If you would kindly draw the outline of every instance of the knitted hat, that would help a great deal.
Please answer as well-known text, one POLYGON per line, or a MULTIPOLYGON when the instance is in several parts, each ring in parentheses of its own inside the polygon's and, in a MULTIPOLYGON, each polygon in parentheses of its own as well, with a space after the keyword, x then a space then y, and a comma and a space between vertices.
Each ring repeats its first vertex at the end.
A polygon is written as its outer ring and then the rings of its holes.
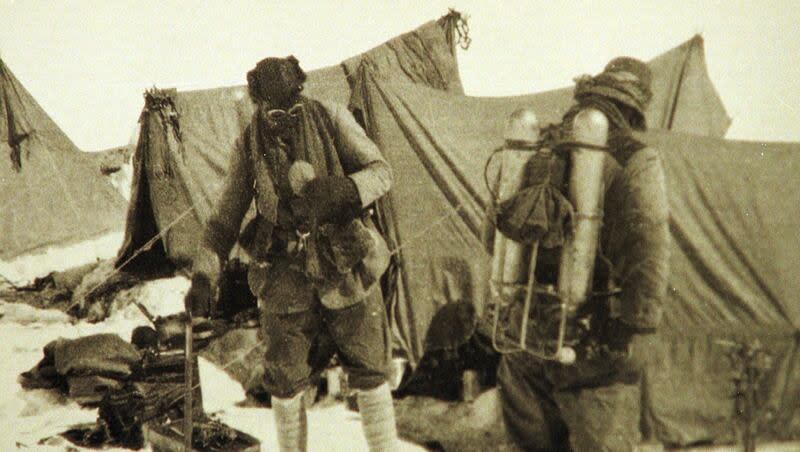
POLYGON ((647 65, 641 61, 637 59, 629 57, 618 57, 609 62, 604 69, 603 73, 613 73, 626 72, 636 77, 641 85, 649 89, 652 79, 652 75, 651 71, 647 65))
POLYGON ((599 98, 605 98, 619 106, 619 110, 626 110, 630 113, 620 117, 626 117, 630 127, 642 130, 646 129, 645 111, 652 96, 650 86, 652 75, 646 64, 636 59, 628 57, 620 57, 612 60, 607 64, 603 72, 595 76, 583 76, 576 79, 576 86, 574 96, 579 104, 594 103, 600 102, 599 98))
POLYGON ((266 102, 273 108, 288 109, 295 101, 303 86, 306 76, 305 72, 300 68, 298 60, 292 55, 285 58, 272 57, 263 59, 247 74, 248 86, 250 95, 253 100, 266 102))

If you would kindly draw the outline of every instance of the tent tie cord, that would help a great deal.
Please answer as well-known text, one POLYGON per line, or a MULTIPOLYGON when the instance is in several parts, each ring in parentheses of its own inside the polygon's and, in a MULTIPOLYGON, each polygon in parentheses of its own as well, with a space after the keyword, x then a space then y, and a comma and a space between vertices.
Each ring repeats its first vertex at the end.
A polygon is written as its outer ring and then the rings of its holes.
POLYGON ((472 40, 469 36, 468 16, 459 14, 455 12, 452 8, 450 11, 457 14, 457 19, 455 25, 455 30, 457 34, 458 38, 457 43, 463 50, 467 50, 471 44, 472 40))
MULTIPOLYGON (((86 296, 91 294, 124 268, 128 264, 143 252, 148 250, 173 227, 183 220, 188 214, 196 208, 196 202, 185 210, 169 224, 142 245, 135 249, 127 259, 115 267, 115 269, 89 290, 86 296)), ((438 226, 446 219, 459 213, 464 204, 459 204, 450 211, 440 216, 434 220, 425 228, 415 235, 410 238, 409 241, 397 247, 390 251, 390 256, 398 255, 402 249, 414 243, 423 236, 430 230, 438 226)), ((74 308, 79 302, 74 302, 66 309, 68 311, 74 308)))
POLYGON ((22 162, 22 143, 29 138, 36 130, 18 132, 16 126, 16 122, 14 118, 14 114, 10 106, 10 102, 8 98, 8 94, 4 92, 4 102, 5 108, 6 124, 8 135, 7 143, 11 149, 9 156, 12 164, 13 169, 17 172, 21 172, 22 162))
POLYGON ((11 149, 10 153, 10 157, 12 164, 13 169, 17 172, 20 172, 22 168, 22 142, 29 138, 31 135, 31 133, 24 133, 20 134, 15 134, 9 137, 8 144, 11 149))
MULTIPOLYGON (((107 275, 98 283, 94 286, 86 293, 85 297, 90 296, 96 290, 105 284, 112 277, 119 273, 122 269, 124 267, 142 253, 148 250, 172 228, 185 218, 189 213, 195 209, 196 204, 193 204, 183 212, 164 228, 142 245, 134 250, 134 252, 124 261, 120 264, 115 266, 114 270, 107 275)), ((68 312, 78 305, 80 301, 73 301, 66 310, 68 312)))
POLYGON ((450 33, 447 33, 448 44, 450 44, 451 48, 455 45, 459 45, 463 50, 467 50, 471 44, 472 40, 469 36, 468 16, 450 7, 446 15, 439 19, 439 23, 448 31, 454 31, 456 36, 450 33), (455 42, 452 41, 455 36, 456 38, 455 42))
MULTIPOLYGON (((423 237, 427 231, 439 225, 449 217, 458 214, 463 207, 463 204, 459 204, 450 211, 442 215, 417 234, 411 237, 409 241, 397 247, 390 251, 391 256, 397 255, 403 248, 413 243, 423 237)), ((221 369, 227 371, 230 366, 247 357, 260 346, 266 343, 266 339, 261 339, 244 351, 222 365, 221 369)), ((140 252, 148 247, 169 228, 178 223, 190 210, 194 209, 194 204, 177 218, 163 231, 158 234, 135 252, 131 257, 118 267, 121 268, 136 256, 140 252)), ((174 406, 183 399, 185 394, 181 394, 180 396, 165 406, 165 410, 174 406)), ((153 419, 164 412, 155 414, 150 418, 143 420, 143 422, 153 419)), ((200 381, 190 389, 195 390, 201 386, 200 381)))
MULTIPOLYGON (((119 272, 139 255, 149 249, 173 227, 179 223, 192 211, 196 208, 196 204, 193 203, 170 223, 133 252, 125 261, 115 267, 115 269, 94 286, 87 292, 87 296, 91 294, 119 272)), ((413 244, 422 237, 430 230, 441 225, 444 221, 453 216, 458 214, 464 206, 463 202, 457 205, 452 207, 450 211, 445 213, 432 221, 429 225, 410 238, 407 242, 390 250, 390 256, 398 255, 402 249, 413 244)), ((604 147, 577 142, 562 142, 553 146, 553 148, 561 148, 578 146, 601 150, 608 150, 604 147)), ((496 196, 489 185, 487 172, 489 164, 495 154, 504 149, 502 146, 493 151, 484 168, 484 179, 492 197, 492 201, 496 203, 496 196)), ((532 152, 545 146, 544 142, 537 142, 535 145, 529 146, 532 152)), ((79 303, 73 302, 68 309, 72 309, 79 303)), ((160 97, 164 97, 164 92, 159 90, 160 97)))

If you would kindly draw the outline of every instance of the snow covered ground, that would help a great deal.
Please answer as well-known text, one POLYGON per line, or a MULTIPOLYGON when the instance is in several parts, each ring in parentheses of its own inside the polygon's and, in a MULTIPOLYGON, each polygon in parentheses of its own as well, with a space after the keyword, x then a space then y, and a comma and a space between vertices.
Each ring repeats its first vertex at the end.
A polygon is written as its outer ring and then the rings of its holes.
MULTIPOLYGON (((128 306, 112 314, 108 320, 95 324, 83 322, 71 323, 69 318, 59 311, 35 309, 27 305, 7 303, 0 300, 0 403, 0 450, 65 450, 69 444, 59 437, 54 437, 72 425, 96 421, 97 409, 86 409, 47 390, 24 391, 17 382, 17 376, 37 364, 42 357, 44 345, 58 337, 73 338, 99 333, 115 332, 128 341, 134 328, 149 323, 135 306, 128 306), (39 444, 40 440, 51 437, 47 444, 39 444)), ((277 450, 274 419, 271 409, 236 406, 246 398, 241 385, 216 366, 201 358, 199 366, 203 393, 204 410, 231 426, 261 439, 263 451, 277 450)), ((308 414, 310 451, 353 451, 368 450, 361 431, 359 415, 348 410, 341 404, 312 408, 308 414)), ((177 277, 149 282, 144 287, 139 300, 155 315, 165 315, 182 310, 182 299, 190 283, 185 278, 177 277)), ((403 443, 403 451, 425 450, 413 444, 403 443)))
POLYGON ((112 185, 123 197, 126 201, 130 201, 133 172, 131 160, 129 159, 127 163, 121 166, 120 170, 109 175, 108 177, 112 185))
POLYGON ((87 241, 64 247, 52 247, 33 254, 21 256, 9 261, 0 261, 0 276, 17 286, 23 286, 32 282, 35 278, 45 276, 52 272, 62 271, 96 261, 108 259, 116 255, 122 244, 124 231, 115 231, 87 241))
MULTIPOLYGON (((102 323, 74 322, 62 311, 38 309, 19 303, 8 303, 0 299, 0 417, 0 451, 12 450, 63 451, 69 448, 80 451, 58 435, 73 425, 95 422, 98 410, 81 408, 78 404, 47 390, 23 390, 17 381, 18 375, 36 365, 43 356, 43 346, 59 337, 74 338, 101 333, 116 333, 126 340, 130 340, 133 329, 149 322, 134 305, 123 306, 102 323)), ((229 425, 260 439, 264 451, 277 450, 274 418, 271 409, 239 406, 246 398, 243 388, 220 368, 201 357, 199 364, 203 395, 204 411, 229 425)), ((342 403, 317 405, 308 412, 310 451, 367 451, 367 446, 361 431, 359 414, 346 409, 342 403)), ((13 269, 24 277, 42 276, 50 271, 74 267, 116 249, 122 236, 118 234, 77 245, 71 249, 55 250, 17 262, 13 269)), ((484 424, 499 414, 490 415, 480 409, 483 405, 477 401, 468 409, 456 410, 443 401, 422 409, 426 416, 412 415, 417 422, 427 426, 439 415, 454 419, 430 438, 417 438, 426 441, 466 434, 473 430, 484 428, 484 424)), ((147 282, 136 290, 135 297, 156 316, 164 316, 183 310, 183 297, 189 287, 189 281, 181 276, 147 282)), ((759 445, 758 451, 785 452, 800 450, 800 442, 759 445)), ((689 449, 698 452, 734 452, 742 448, 722 447, 689 449)), ((421 451, 426 449, 411 443, 403 443, 402 451, 421 451)), ((641 452, 661 452, 665 450, 659 445, 643 446, 641 452)), ((9 267, 0 262, 0 274, 9 277, 9 267)))

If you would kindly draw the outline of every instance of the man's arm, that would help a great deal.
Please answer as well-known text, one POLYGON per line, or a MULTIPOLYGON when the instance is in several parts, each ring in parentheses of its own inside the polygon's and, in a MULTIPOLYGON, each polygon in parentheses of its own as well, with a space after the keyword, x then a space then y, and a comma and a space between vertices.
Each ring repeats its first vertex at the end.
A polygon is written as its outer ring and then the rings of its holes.
POLYGON ((387 193, 390 189, 393 182, 393 176, 391 168, 373 141, 369 138, 350 112, 341 105, 328 106, 336 131, 340 152, 339 156, 350 178, 356 184, 362 207, 366 207, 387 193))
POLYGON ((220 196, 216 203, 212 214, 207 223, 204 239, 204 244, 212 250, 222 259, 226 258, 237 239, 242 221, 253 197, 253 176, 249 156, 249 126, 236 142, 229 164, 228 170, 220 196))
POLYGON ((240 224, 248 208, 253 195, 253 182, 252 173, 247 156, 247 130, 235 145, 221 194, 206 225, 201 245, 194 257, 192 264, 192 284, 184 300, 187 308, 194 315, 205 317, 213 311, 212 307, 215 303, 221 268, 221 261, 227 257, 238 236, 240 224))
POLYGON ((667 292, 669 264, 669 212, 663 168, 657 152, 650 148, 646 148, 633 155, 625 168, 626 186, 626 202, 624 208, 623 222, 626 230, 623 249, 625 254, 624 263, 620 269, 621 283, 621 321, 639 331, 652 331, 658 326, 662 313, 662 304, 667 292))

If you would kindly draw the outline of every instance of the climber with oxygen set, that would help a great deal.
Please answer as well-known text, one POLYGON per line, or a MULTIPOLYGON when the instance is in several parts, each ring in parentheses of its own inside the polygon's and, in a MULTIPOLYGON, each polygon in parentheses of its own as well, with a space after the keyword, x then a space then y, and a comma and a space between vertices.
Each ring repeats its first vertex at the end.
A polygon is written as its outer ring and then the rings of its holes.
POLYGON ((498 376, 505 423, 514 441, 526 450, 633 450, 639 439, 639 409, 620 408, 638 395, 638 381, 647 347, 659 322, 667 283, 669 234, 665 182, 658 152, 637 139, 636 132, 646 130, 645 111, 650 98, 651 73, 647 65, 633 58, 622 57, 612 60, 599 75, 577 78, 573 105, 558 124, 541 126, 533 109, 519 109, 509 117, 504 145, 489 156, 484 177, 491 196, 486 245, 492 256, 489 279, 491 296, 486 318, 491 322, 492 345, 502 356, 498 376), (595 428, 610 422, 619 423, 620 428, 595 428))

